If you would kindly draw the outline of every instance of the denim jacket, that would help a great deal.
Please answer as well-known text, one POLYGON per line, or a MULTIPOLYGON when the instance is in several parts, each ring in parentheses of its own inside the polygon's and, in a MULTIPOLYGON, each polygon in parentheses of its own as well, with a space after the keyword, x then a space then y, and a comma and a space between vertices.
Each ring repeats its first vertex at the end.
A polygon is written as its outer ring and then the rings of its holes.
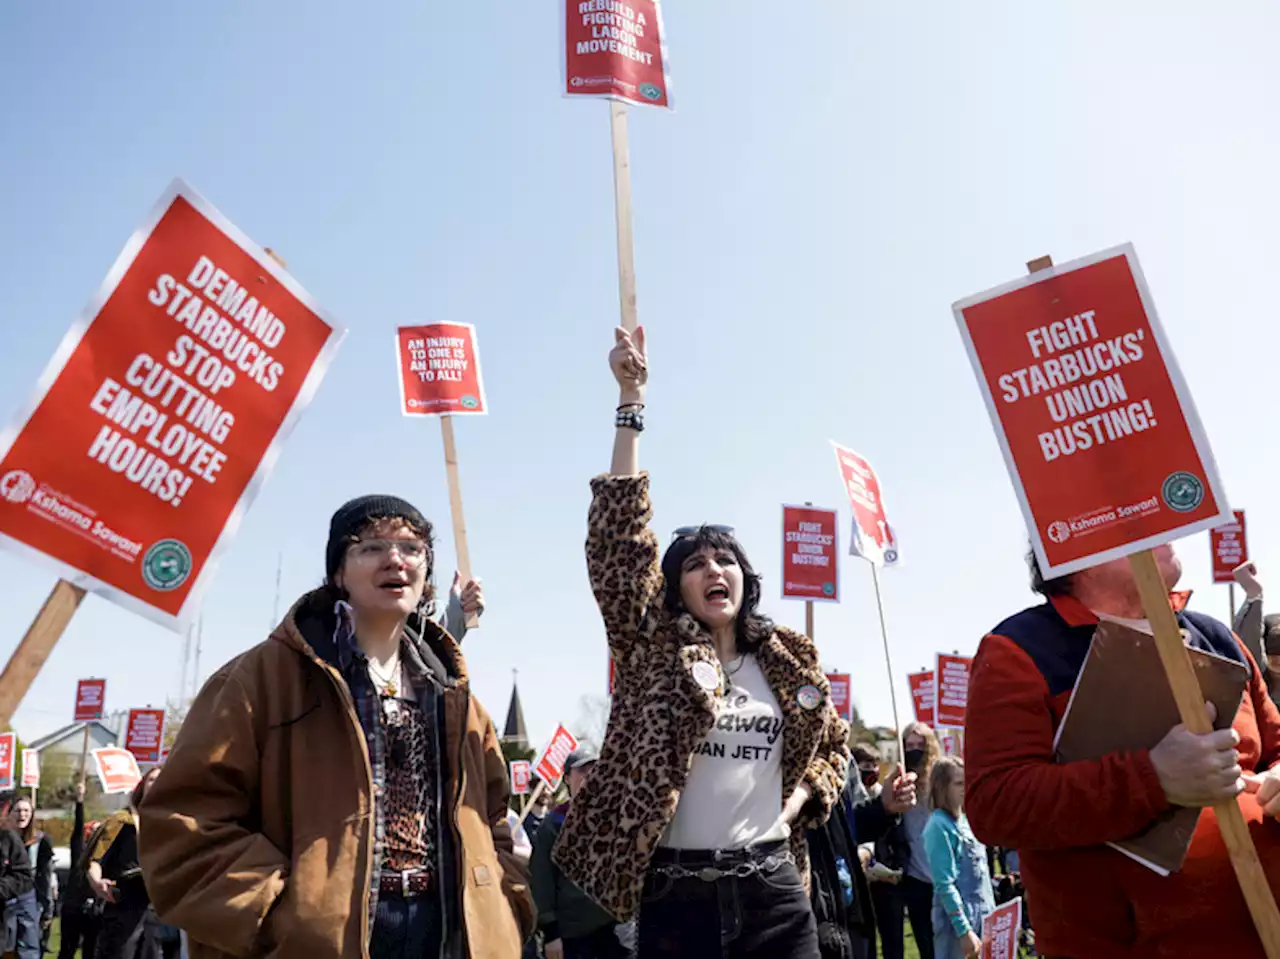
POLYGON ((957 821, 946 810, 934 810, 922 835, 934 882, 934 901, 946 914, 957 937, 963 937, 971 930, 980 936, 984 918, 994 910, 995 906, 985 847, 976 839, 963 812, 957 821))

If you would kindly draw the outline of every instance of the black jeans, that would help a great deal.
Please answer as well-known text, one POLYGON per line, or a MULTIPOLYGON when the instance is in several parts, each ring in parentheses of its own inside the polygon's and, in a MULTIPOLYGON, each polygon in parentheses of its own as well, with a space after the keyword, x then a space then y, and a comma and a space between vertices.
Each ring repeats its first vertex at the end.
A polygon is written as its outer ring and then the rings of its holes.
POLYGON ((883 959, 904 959, 904 913, 909 917, 914 937, 921 959, 934 959, 932 916, 933 885, 905 875, 900 884, 877 882, 871 883, 872 897, 880 939, 883 959))
POLYGON ((584 937, 563 937, 562 942, 564 959, 627 959, 627 952, 615 932, 612 923, 584 937))
POLYGON ((758 872, 742 878, 728 877, 709 882, 699 878, 674 878, 658 873, 657 866, 677 865, 690 870, 712 867, 728 870, 743 860, 758 860, 785 852, 786 843, 774 843, 730 853, 658 849, 644 884, 639 919, 639 959, 661 957, 711 959, 819 959, 816 925, 807 893, 795 865, 784 863, 770 873, 758 872))
POLYGON ((431 892, 423 896, 408 898, 382 893, 378 899, 370 951, 371 959, 420 959, 425 956, 437 956, 440 950, 441 922, 440 904, 438 894, 431 892))

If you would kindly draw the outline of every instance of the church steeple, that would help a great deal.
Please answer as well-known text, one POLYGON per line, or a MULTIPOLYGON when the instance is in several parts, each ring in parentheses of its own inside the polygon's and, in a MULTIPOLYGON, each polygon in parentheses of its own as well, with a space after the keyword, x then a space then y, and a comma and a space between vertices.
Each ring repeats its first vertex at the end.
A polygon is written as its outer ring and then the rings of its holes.
POLYGON ((502 736, 502 742, 516 745, 523 749, 529 749, 529 744, 525 722, 519 697, 517 681, 517 670, 513 669, 513 685, 512 692, 502 736))

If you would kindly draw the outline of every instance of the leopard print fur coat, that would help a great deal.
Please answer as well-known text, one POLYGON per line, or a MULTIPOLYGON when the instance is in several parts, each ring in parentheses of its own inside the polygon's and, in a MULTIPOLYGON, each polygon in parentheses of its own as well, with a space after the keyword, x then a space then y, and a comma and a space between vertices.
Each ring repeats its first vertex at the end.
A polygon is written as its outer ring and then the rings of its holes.
MULTIPOLYGON (((573 802, 553 857, 568 878, 621 921, 637 914, 644 880, 652 855, 673 816, 696 749, 713 726, 721 694, 698 685, 691 672, 696 663, 718 664, 710 633, 687 613, 674 618, 662 608, 663 583, 657 537, 652 531, 648 476, 601 476, 594 480, 587 549, 589 576, 606 628, 615 671, 612 711, 599 762, 573 802)), ((801 876, 808 877, 805 829, 825 822, 844 785, 849 758, 847 725, 836 713, 815 646, 809 638, 778 626, 762 639, 756 659, 784 715, 781 804, 803 782, 813 795, 792 827, 791 844, 801 876), (797 696, 804 687, 818 688, 823 700, 814 708, 804 709, 797 696)))

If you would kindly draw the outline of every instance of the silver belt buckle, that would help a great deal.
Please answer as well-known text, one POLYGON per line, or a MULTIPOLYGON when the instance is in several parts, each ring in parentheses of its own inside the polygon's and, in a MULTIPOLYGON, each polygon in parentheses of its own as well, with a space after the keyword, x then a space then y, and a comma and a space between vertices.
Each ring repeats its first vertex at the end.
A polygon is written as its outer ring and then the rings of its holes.
POLYGON ((400 874, 401 878, 402 897, 408 900, 410 893, 410 870, 402 870, 400 874))
POLYGON ((697 871, 698 878, 705 882, 714 882, 721 878, 724 874, 721 870, 714 867, 705 867, 697 871))

